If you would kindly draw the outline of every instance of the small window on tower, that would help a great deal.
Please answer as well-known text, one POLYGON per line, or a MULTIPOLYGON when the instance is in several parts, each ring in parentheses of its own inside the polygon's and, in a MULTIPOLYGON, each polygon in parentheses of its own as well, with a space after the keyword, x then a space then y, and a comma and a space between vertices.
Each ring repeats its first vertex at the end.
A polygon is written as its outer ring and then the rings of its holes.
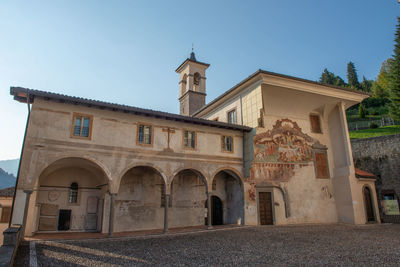
POLYGON ((201 81, 201 77, 199 73, 197 71, 194 75, 193 80, 194 87, 194 91, 199 91, 200 89, 201 81))

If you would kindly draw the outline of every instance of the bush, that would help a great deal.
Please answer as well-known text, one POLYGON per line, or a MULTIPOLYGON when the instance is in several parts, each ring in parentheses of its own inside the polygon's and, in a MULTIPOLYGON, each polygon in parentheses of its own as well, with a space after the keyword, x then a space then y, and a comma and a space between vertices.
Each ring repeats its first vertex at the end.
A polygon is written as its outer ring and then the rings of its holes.
POLYGON ((375 129, 379 127, 376 123, 372 122, 370 125, 371 130, 372 129, 375 129))

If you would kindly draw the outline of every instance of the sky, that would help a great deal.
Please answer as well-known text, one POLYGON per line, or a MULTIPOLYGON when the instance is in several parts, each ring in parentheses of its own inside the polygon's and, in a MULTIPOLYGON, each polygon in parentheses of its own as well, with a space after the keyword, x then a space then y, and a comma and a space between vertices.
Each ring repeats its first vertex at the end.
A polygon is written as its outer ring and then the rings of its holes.
POLYGON ((231 0, 189 1, 115 0, 111 1, 89 0, 60 0, 36 1, 1 0, 0 5, 0 119, 1 123, 0 140, 0 160, 18 158, 20 155, 27 115, 27 106, 13 100, 9 93, 10 86, 18 86, 175 113, 179 112, 178 91, 178 75, 174 70, 189 56, 193 43, 197 60, 211 64, 207 72, 207 103, 259 69, 290 75, 317 81, 325 67, 346 80, 346 66, 349 61, 354 62, 360 79, 364 76, 369 79, 376 79, 382 62, 393 54, 394 36, 397 18, 400 14, 400 5, 397 0, 307 0, 297 1, 291 0, 235 1, 231 0))

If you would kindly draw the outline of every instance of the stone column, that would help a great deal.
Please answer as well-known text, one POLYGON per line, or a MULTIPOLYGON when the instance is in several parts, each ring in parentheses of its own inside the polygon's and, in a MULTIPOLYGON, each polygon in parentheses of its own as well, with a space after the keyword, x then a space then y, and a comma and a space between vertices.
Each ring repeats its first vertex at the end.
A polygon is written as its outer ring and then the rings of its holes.
POLYGON ((211 198, 210 194, 207 189, 206 195, 207 193, 207 229, 212 229, 211 218, 211 198))
POLYGON ((25 228, 27 219, 27 215, 29 206, 30 197, 33 191, 31 190, 24 190, 25 195, 26 193, 25 206, 23 215, 23 219, 21 233, 21 238, 23 239, 25 235, 25 228))
POLYGON ((115 193, 110 193, 110 204, 109 221, 109 227, 108 236, 111 237, 112 237, 113 231, 113 225, 114 209, 113 210, 114 199, 115 193))
POLYGON ((170 199, 170 195, 165 194, 167 195, 165 195, 164 206, 164 228, 163 233, 167 233, 168 231, 168 210, 170 199))

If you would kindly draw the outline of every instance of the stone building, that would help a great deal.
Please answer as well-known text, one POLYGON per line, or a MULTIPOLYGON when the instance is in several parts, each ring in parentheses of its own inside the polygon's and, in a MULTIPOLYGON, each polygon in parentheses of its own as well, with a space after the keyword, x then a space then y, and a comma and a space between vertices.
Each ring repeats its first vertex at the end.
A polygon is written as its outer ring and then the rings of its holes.
MULTIPOLYGON (((363 188, 370 188, 369 206, 377 211, 374 179, 356 179, 344 110, 369 96, 363 93, 270 72, 259 70, 217 98, 206 105, 206 70, 210 65, 197 60, 193 52, 176 70, 179 75, 179 87, 180 115, 144 109, 17 87, 11 87, 11 93, 17 101, 28 104, 30 109, 13 213, 13 224, 25 224, 25 235, 48 231, 95 231, 107 233, 143 230, 205 225, 230 224, 255 225, 266 224, 327 223, 340 222, 362 224, 368 221, 363 188)), ((374 214, 373 221, 380 222, 379 214, 374 214)))
POLYGON ((376 176, 376 188, 380 215, 382 222, 391 223, 400 223, 400 212, 399 208, 400 194, 400 135, 387 135, 389 136, 384 136, 361 139, 353 139, 351 142, 355 166, 372 173, 376 176))

